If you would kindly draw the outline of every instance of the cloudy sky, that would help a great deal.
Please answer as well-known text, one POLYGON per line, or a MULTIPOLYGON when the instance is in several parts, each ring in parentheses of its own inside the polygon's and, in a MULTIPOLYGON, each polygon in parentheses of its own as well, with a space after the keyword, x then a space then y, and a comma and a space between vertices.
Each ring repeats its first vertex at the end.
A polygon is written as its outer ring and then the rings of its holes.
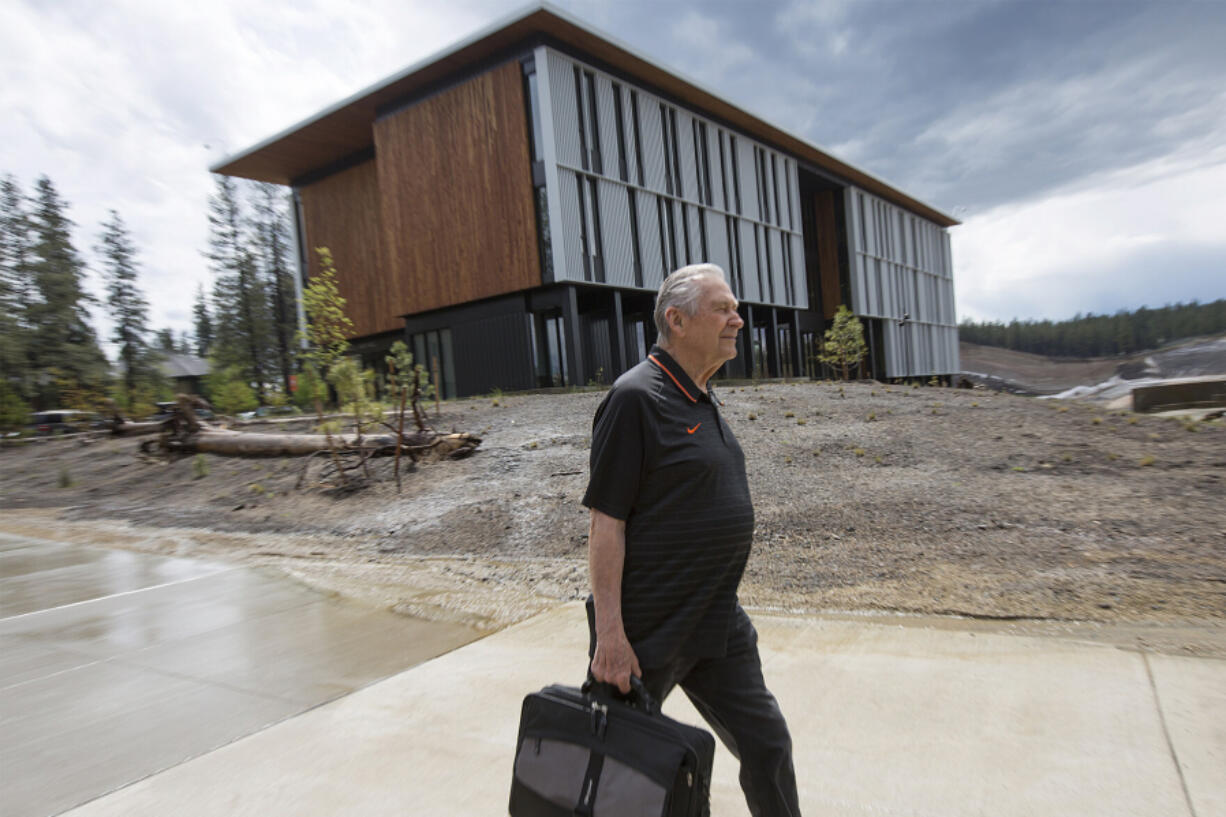
MULTIPOLYGON (((959 316, 979 319, 1052 318, 1226 295, 1226 0, 1119 2, 1112 0, 800 0, 793 2, 662 0, 562 0, 557 6, 715 93, 962 220, 952 233, 959 316)), ((78 247, 88 256, 110 207, 124 215, 139 248, 154 326, 187 330, 196 284, 211 285, 205 259, 210 165, 523 8, 518 2, 404 0, 212 0, 200 4, 159 0, 5 0, 0 30, 0 173, 12 173, 27 191, 45 173, 70 203, 78 247)))

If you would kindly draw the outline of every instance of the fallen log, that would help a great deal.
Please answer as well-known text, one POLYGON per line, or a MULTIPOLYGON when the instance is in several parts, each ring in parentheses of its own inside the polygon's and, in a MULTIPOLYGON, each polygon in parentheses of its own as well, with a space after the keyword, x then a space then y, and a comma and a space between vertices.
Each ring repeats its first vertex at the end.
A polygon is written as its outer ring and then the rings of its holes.
MULTIPOLYGON (((391 434, 363 435, 360 444, 354 436, 331 435, 332 445, 327 434, 265 434, 216 429, 202 429, 182 435, 169 436, 161 442, 164 449, 178 453, 208 453, 223 456, 252 457, 299 457, 331 450, 333 444, 338 454, 364 453, 370 456, 394 456, 397 445, 396 436, 391 434)), ((481 439, 469 433, 440 434, 404 434, 401 440, 401 450, 410 454, 415 460, 430 459, 460 458, 472 453, 480 445, 481 439)))
POLYGON ((121 419, 111 423, 111 434, 117 436, 136 436, 156 434, 163 430, 163 422, 137 422, 121 419))
POLYGON ((155 446, 167 453, 182 454, 207 453, 223 456, 246 457, 296 457, 328 452, 341 456, 355 455, 364 457, 396 455, 397 448, 415 461, 463 458, 472 453, 481 443, 480 437, 466 433, 439 434, 425 427, 415 432, 366 435, 265 433, 237 431, 218 427, 203 421, 194 413, 193 406, 208 407, 200 397, 179 394, 174 416, 162 423, 115 423, 114 433, 144 434, 161 431, 161 439, 143 444, 143 450, 155 446))

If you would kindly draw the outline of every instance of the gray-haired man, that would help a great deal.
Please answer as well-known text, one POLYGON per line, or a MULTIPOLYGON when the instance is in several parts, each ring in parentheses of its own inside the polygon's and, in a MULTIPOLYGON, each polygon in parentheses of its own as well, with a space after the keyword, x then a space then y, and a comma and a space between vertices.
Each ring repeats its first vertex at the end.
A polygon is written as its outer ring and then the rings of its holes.
POLYGON ((591 510, 589 553, 593 594, 589 601, 593 677, 628 692, 630 675, 637 675, 658 701, 679 685, 741 764, 740 782, 754 817, 799 815, 790 739, 785 721, 762 676, 755 629, 737 600, 737 589, 749 554, 754 522, 743 454, 707 382, 726 361, 735 358, 737 334, 744 324, 722 270, 713 264, 686 266, 667 277, 658 294, 654 317, 660 340, 645 360, 619 378, 597 410, 593 428, 589 486, 582 502, 591 510))

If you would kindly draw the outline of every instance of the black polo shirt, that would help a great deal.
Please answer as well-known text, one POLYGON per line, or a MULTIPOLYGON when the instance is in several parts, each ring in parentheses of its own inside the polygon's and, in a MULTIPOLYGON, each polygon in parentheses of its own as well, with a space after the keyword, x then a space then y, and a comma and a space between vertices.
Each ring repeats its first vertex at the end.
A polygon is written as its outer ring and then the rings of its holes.
POLYGON ((626 552, 622 583, 622 608, 625 630, 642 667, 659 667, 678 657, 721 657, 726 653, 730 626, 737 608, 736 592, 750 551, 754 518, 743 453, 711 392, 702 393, 672 357, 656 345, 646 360, 619 377, 597 410, 594 421, 590 461, 590 481, 582 504, 626 522, 626 552))

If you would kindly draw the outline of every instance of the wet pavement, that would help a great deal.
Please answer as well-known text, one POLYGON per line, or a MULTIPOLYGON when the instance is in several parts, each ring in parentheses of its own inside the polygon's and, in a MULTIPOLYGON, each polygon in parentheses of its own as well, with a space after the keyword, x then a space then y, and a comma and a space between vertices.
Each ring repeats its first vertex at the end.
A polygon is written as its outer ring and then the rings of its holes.
MULTIPOLYGON (((1226 661, 1150 654, 1053 638, 1035 638, 807 617, 755 614, 766 677, 790 723, 803 813, 808 817, 1026 817, 1030 815, 1226 817, 1226 661)), ((67 817, 209 817, 220 814, 259 817, 300 817, 436 815, 471 817, 506 814, 522 695, 551 682, 578 683, 583 676, 587 639, 583 605, 569 603, 78 808, 67 817)), ((735 761, 721 745, 716 751, 711 817, 747 817, 735 761)), ((674 694, 663 707, 671 716, 693 723, 701 720, 682 694, 674 694)))
POLYGON ((418 621, 322 594, 273 572, 202 561, 95 548, 0 534, 0 813, 7 817, 44 817, 54 815, 406 669, 476 638, 476 631, 457 625, 418 621))

